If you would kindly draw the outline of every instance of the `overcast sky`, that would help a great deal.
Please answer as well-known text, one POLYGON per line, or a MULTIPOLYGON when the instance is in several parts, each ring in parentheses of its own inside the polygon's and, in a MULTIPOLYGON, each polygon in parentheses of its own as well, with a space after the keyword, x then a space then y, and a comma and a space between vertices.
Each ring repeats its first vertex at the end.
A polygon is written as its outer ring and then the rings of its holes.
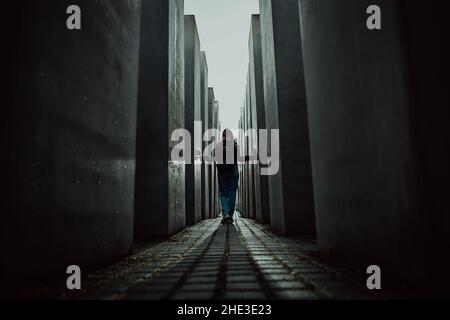
POLYGON ((220 120, 222 124, 222 129, 227 128, 236 129, 240 114, 240 109, 244 103, 249 58, 248 43, 250 27, 251 15, 259 13, 259 0, 185 0, 185 14, 195 14, 200 37, 201 50, 206 51, 209 71, 209 86, 215 88, 215 94, 220 106, 220 120))

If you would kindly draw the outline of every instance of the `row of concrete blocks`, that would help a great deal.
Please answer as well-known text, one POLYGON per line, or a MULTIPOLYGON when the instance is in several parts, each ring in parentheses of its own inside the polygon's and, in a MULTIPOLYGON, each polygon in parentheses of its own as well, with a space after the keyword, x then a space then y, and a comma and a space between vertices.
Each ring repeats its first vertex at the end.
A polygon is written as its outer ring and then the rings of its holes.
POLYGON ((188 15, 185 21, 183 0, 141 0, 76 1, 82 10, 82 29, 74 32, 66 28, 66 8, 73 2, 45 0, 37 2, 31 0, 14 3, 8 27, 2 29, 3 40, 7 42, 4 79, 8 80, 3 117, 3 162, 6 173, 4 201, 2 201, 1 220, 2 262, 0 271, 3 288, 53 275, 64 276, 67 266, 75 264, 84 269, 105 264, 130 254, 134 238, 162 237, 168 236, 201 219, 215 217, 218 210, 217 183, 212 166, 185 165, 171 161, 171 152, 178 141, 170 141, 174 129, 186 128, 192 132, 193 121, 201 119, 208 128, 218 128, 218 105, 212 88, 208 88, 206 54, 200 51, 194 18, 188 15))
MULTIPOLYGON (((167 230, 155 229, 151 231, 152 223, 148 223, 144 220, 135 222, 135 226, 139 228, 135 233, 145 237, 158 235, 160 231, 165 235, 178 231, 186 225, 192 225, 204 219, 215 218, 218 214, 218 199, 216 169, 213 165, 209 165, 202 161, 198 161, 198 155, 202 153, 209 143, 205 141, 196 146, 196 123, 202 123, 200 130, 202 136, 209 129, 219 129, 219 103, 215 97, 214 89, 208 87, 208 66, 205 52, 201 50, 200 39, 194 15, 186 15, 184 19, 184 44, 185 52, 184 57, 185 73, 184 111, 174 111, 179 115, 184 113, 184 128, 191 134, 191 155, 190 164, 185 165, 185 203, 186 221, 179 225, 175 224, 169 225, 167 230)), ((143 219, 153 219, 148 217, 147 210, 141 210, 143 219)), ((181 192, 184 190, 174 186, 173 192, 181 192)), ((140 214, 136 210, 138 219, 140 214)), ((137 172, 138 179, 141 175, 137 172)), ((146 174, 142 177, 150 177, 146 174)), ((160 215, 165 211, 161 210, 160 215)))
POLYGON ((366 27, 367 9, 374 1, 358 0, 260 0, 261 17, 252 17, 250 48, 249 92, 241 120, 241 128, 280 129, 281 164, 279 174, 268 177, 268 187, 260 185, 260 194, 267 191, 269 204, 263 204, 263 199, 252 193, 252 167, 243 168, 244 182, 241 188, 241 209, 249 216, 264 220, 262 213, 255 210, 255 199, 261 198, 260 208, 269 205, 271 227, 282 234, 316 235, 323 255, 351 265, 359 266, 363 274, 367 265, 378 264, 385 274, 410 283, 430 284, 441 288, 450 281, 441 278, 449 266, 450 197, 449 120, 450 98, 448 85, 449 65, 448 28, 445 24, 444 1, 428 6, 397 0, 376 0, 382 11, 382 30, 370 30, 366 27))
MULTIPOLYGON (((245 100, 244 105, 241 109, 241 116, 239 122, 240 133, 239 142, 243 147, 244 153, 248 155, 256 155, 258 151, 259 137, 251 134, 245 135, 252 129, 266 129, 263 77, 262 53, 261 42, 261 28, 260 15, 252 15, 251 20, 249 43, 249 65, 245 100)), ((252 162, 248 162, 240 165, 240 174, 242 178, 239 188, 239 209, 244 217, 255 219, 260 223, 266 224, 270 224, 270 213, 268 187, 268 177, 261 174, 261 169, 259 164, 252 162)))

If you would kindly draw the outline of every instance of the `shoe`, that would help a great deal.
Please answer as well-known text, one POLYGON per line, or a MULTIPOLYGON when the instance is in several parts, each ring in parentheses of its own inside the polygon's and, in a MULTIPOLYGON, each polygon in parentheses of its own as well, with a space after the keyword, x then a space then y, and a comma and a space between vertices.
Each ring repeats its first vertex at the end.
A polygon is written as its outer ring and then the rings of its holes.
POLYGON ((228 224, 233 223, 233 218, 231 216, 227 215, 225 216, 224 216, 222 220, 222 224, 228 224))

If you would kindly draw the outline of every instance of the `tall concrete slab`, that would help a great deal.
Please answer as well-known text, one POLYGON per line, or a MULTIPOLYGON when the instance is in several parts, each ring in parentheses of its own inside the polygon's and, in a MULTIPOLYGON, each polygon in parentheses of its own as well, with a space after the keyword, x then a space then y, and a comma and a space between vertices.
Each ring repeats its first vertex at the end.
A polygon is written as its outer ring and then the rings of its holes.
MULTIPOLYGON (((241 212, 244 217, 247 217, 247 193, 246 186, 247 188, 246 181, 246 163, 242 163, 241 165, 240 163, 241 169, 240 181, 239 184, 242 190, 241 189, 242 197, 241 212)), ((245 153, 245 133, 244 135, 245 129, 245 116, 244 112, 245 108, 245 104, 241 109, 241 116, 240 114, 241 123, 240 130, 241 128, 240 135, 240 147, 243 153, 244 151, 245 153)))
MULTIPOLYGON (((254 149, 255 145, 254 137, 251 130, 255 129, 254 128, 253 119, 253 112, 252 108, 253 104, 252 101, 251 84, 250 65, 248 69, 247 84, 246 109, 247 117, 246 119, 247 123, 247 129, 246 136, 247 134, 248 144, 247 149, 245 155, 253 155, 255 151, 254 149)), ((255 219, 256 215, 256 201, 255 178, 255 169, 254 162, 247 162, 248 171, 249 187, 249 210, 250 214, 249 218, 255 219)))
POLYGON ((274 231, 287 234, 311 235, 315 233, 315 220, 311 162, 307 110, 300 29, 292 26, 299 25, 298 0, 279 1, 271 0, 261 0, 260 4, 264 81, 265 102, 267 129, 280 129, 280 166, 278 174, 269 176, 269 195, 271 222, 274 231))
MULTIPOLYGON (((251 75, 250 70, 250 65, 249 68, 249 106, 248 104, 249 110, 249 127, 252 133, 250 137, 251 143, 248 155, 256 155, 257 151, 256 142, 257 142, 256 137, 253 133, 253 130, 256 130, 256 109, 254 109, 255 105, 253 100, 252 85, 251 75)), ((258 207, 257 200, 259 196, 257 195, 256 172, 257 168, 254 161, 250 161, 249 165, 251 169, 252 189, 252 207, 253 205, 252 219, 256 219, 257 209, 258 207)))
MULTIPOLYGON (((241 163, 239 164, 240 172, 240 182, 239 180, 240 197, 239 210, 243 217, 246 217, 247 213, 246 202, 246 186, 245 182, 246 178, 245 173, 245 163, 241 163)), ((245 139, 244 136, 244 122, 245 124, 244 115, 244 107, 240 107, 239 136, 239 145, 241 149, 243 148, 245 139)))
MULTIPOLYGON (((83 8, 82 31, 71 31, 66 28, 66 10, 73 2, 64 0, 58 1, 42 0, 38 1, 19 1, 9 4, 14 8, 2 19, 9 22, 7 33, 3 40, 6 45, 2 50, 9 58, 3 61, 3 78, 8 81, 2 106, 2 163, 4 169, 0 232, 2 255, 0 266, 0 291, 25 285, 31 286, 50 277, 65 279, 68 265, 78 264, 83 270, 112 262, 131 253, 133 237, 133 202, 135 167, 135 148, 140 20, 141 2, 124 0, 96 2, 87 0, 76 1, 83 8)), ((7 295, 12 296, 14 292, 9 290, 7 295)))
POLYGON ((367 30, 366 25, 366 11, 371 1, 334 0, 300 1, 300 5, 306 84, 308 98, 315 194, 317 210, 318 238, 321 250, 331 256, 338 256, 340 261, 364 266, 370 264, 380 265, 384 276, 392 275, 397 279, 408 278, 416 284, 423 283, 445 286, 449 281, 441 276, 448 270, 449 258, 435 252, 448 252, 450 247, 449 188, 449 106, 450 97, 447 85, 449 70, 448 28, 445 24, 444 1, 429 6, 407 1, 376 1, 382 11, 382 30, 367 30))
MULTIPOLYGON (((212 202, 214 206, 214 209, 212 214, 212 218, 216 218, 221 210, 221 206, 219 196, 218 179, 217 172, 217 168, 213 166, 213 175, 212 184, 215 189, 213 193, 212 202)), ((213 111, 212 124, 213 128, 218 130, 219 134, 221 131, 221 127, 219 119, 220 104, 216 99, 213 104, 213 111)), ((221 137, 217 137, 218 140, 221 137)))
MULTIPOLYGON (((213 115, 208 118, 208 128, 214 128, 215 113, 214 112, 215 97, 214 88, 208 87, 208 114, 213 115)), ((211 164, 207 164, 208 176, 208 188, 213 189, 214 185, 214 181, 216 178, 217 173, 215 165, 211 164)), ((209 207, 214 209, 209 213, 209 218, 213 218, 215 213, 213 211, 215 208, 214 204, 215 202, 215 193, 209 193, 208 198, 209 207)))
POLYGON ((201 62, 200 41, 197 28, 196 20, 194 15, 185 15, 185 28, 184 32, 185 40, 185 128, 191 133, 192 141, 192 164, 186 165, 186 223, 189 225, 195 224, 201 220, 202 203, 201 182, 202 181, 201 170, 202 165, 199 156, 201 156, 201 145, 195 146, 195 141, 194 136, 199 134, 195 130, 194 125, 196 121, 201 121, 201 108, 202 104, 201 89, 201 62))
MULTIPOLYGON (((243 174, 243 179, 245 199, 244 208, 245 206, 245 213, 244 217, 249 218, 251 213, 250 210, 250 205, 249 207, 250 200, 249 183, 248 162, 244 162, 243 166, 244 176, 243 174)), ((243 154, 247 154, 248 150, 248 138, 245 134, 247 130, 248 126, 247 117, 248 119, 247 112, 247 99, 245 99, 243 105, 242 109, 243 111, 243 145, 241 146, 243 154)), ((246 96, 247 94, 247 88, 246 90, 246 96)))
POLYGON ((139 81, 139 92, 136 173, 135 208, 135 236, 140 237, 158 237, 170 235, 182 229, 185 225, 185 165, 171 161, 171 154, 173 147, 178 143, 171 141, 172 131, 184 127, 184 39, 178 35, 183 34, 184 26, 184 2, 180 0, 157 0, 143 2, 142 6, 139 81))
MULTIPOLYGON (((242 208, 242 184, 239 180, 238 189, 237 205, 237 209, 241 214, 243 213, 242 208)), ((242 125, 242 120, 241 115, 238 121, 238 129, 239 134, 237 137, 238 144, 241 145, 241 141, 242 139, 241 135, 242 125)), ((242 174, 242 164, 238 164, 239 176, 241 181, 242 174)))
MULTIPOLYGON (((210 129, 209 124, 212 119, 212 115, 208 112, 209 107, 208 100, 209 96, 208 89, 208 68, 206 54, 203 50, 201 53, 201 109, 202 131, 202 136, 206 130, 210 129)), ((204 162, 203 162, 201 167, 202 173, 201 190, 201 194, 204 195, 202 202, 202 219, 206 219, 209 218, 210 212, 210 194, 212 190, 209 182, 210 178, 209 177, 211 173, 211 167, 204 162)), ((202 144, 202 152, 207 147, 208 143, 204 142, 202 144)))
MULTIPOLYGON (((250 60, 250 87, 253 117, 253 127, 258 130, 262 129, 266 129, 266 124, 264 98, 264 87, 263 70, 261 44, 261 28, 260 15, 252 15, 249 45, 250 60)), ((270 223, 270 212, 268 186, 268 176, 261 176, 261 169, 258 163, 255 167, 256 204, 256 208, 255 212, 256 216, 256 220, 260 223, 266 224, 270 223)), ((259 134, 257 137, 256 146, 259 146, 259 134)))
MULTIPOLYGON (((245 161, 246 179, 246 191, 247 197, 246 195, 247 218, 251 218, 253 213, 253 209, 251 205, 252 201, 252 197, 251 184, 252 180, 251 169, 249 163, 245 161)), ((249 94, 248 87, 247 83, 246 97, 244 106, 244 118, 245 123, 244 128, 245 128, 245 134, 249 128, 249 100, 248 98, 249 94)), ((243 136, 245 137, 244 144, 244 155, 248 155, 250 147, 250 138, 246 135, 243 136)))

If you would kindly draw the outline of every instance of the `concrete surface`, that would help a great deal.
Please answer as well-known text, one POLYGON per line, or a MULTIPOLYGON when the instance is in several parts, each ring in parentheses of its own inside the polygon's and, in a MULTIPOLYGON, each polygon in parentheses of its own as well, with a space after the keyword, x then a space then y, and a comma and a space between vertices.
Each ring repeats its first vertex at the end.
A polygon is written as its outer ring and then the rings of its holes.
POLYGON ((190 132, 192 139, 192 155, 191 164, 186 165, 186 223, 190 225, 194 224, 201 220, 202 202, 201 183, 202 179, 201 172, 201 164, 194 155, 199 155, 201 145, 196 147, 194 137, 195 133, 194 126, 194 121, 201 121, 201 108, 202 104, 201 89, 201 66, 200 43, 195 16, 191 15, 185 15, 185 31, 184 35, 185 41, 185 128, 190 132))
POLYGON ((385 274, 397 278, 408 278, 417 283, 437 276, 436 286, 448 282, 441 277, 448 265, 448 258, 436 253, 449 251, 449 188, 443 186, 449 182, 449 91, 444 85, 449 70, 447 37, 448 29, 445 25, 443 2, 437 2, 430 6, 400 1, 377 1, 382 9, 382 31, 369 31, 361 20, 370 1, 335 0, 329 1, 314 1, 300 0, 300 6, 307 93, 308 97, 310 126, 319 245, 322 251, 350 264, 379 264, 385 274))
POLYGON ((280 169, 277 175, 269 176, 269 189, 271 224, 274 230, 283 234, 290 234, 311 235, 315 233, 315 220, 312 176, 306 95, 304 77, 300 28, 292 27, 299 24, 298 1, 294 0, 279 1, 271 0, 260 0, 261 16, 261 25, 264 78, 264 86, 267 129, 280 129, 280 169))
MULTIPOLYGON (((262 62, 261 39, 261 32, 260 15, 252 15, 249 43, 249 52, 250 56, 249 60, 250 72, 250 86, 252 110, 252 117, 253 127, 258 130, 266 128, 264 97, 263 69, 262 62)), ((268 187, 268 176, 261 176, 259 163, 255 165, 254 171, 255 177, 254 175, 256 190, 256 206, 255 210, 256 220, 261 223, 270 223, 270 213, 268 187)), ((255 144, 259 151, 259 135, 257 135, 255 144)))
MULTIPOLYGON (((248 143, 245 150, 245 155, 251 155, 254 150, 254 146, 253 135, 250 134, 250 130, 253 129, 253 117, 251 89, 250 82, 250 66, 247 75, 247 85, 245 105, 246 118, 246 130, 245 132, 248 143)), ((251 162, 246 162, 247 169, 248 187, 248 217, 254 219, 256 216, 256 204, 255 181, 254 166, 251 162)))
MULTIPOLYGON (((216 167, 212 167, 212 185, 214 189, 212 200, 213 205, 213 209, 211 217, 216 218, 221 210, 219 195, 217 169, 216 167)), ((219 116, 220 106, 219 101, 215 100, 212 106, 213 113, 212 114, 212 127, 217 130, 221 131, 221 127, 219 121, 219 116)))
MULTIPOLYGON (((208 100, 208 68, 206 54, 203 50, 201 53, 201 107, 202 131, 202 137, 208 128, 209 129, 210 118, 213 115, 208 113, 209 109, 208 100)), ((210 210, 210 193, 212 192, 212 188, 209 183, 209 177, 212 173, 209 166, 203 161, 201 169, 202 170, 201 193, 204 196, 202 200, 202 219, 206 219, 209 218, 210 210)), ((208 144, 204 141, 202 144, 202 152, 206 148, 208 144)))
MULTIPOLYGON (((214 110, 215 98, 214 88, 208 87, 208 114, 212 115, 208 119, 208 128, 214 128, 213 124, 215 116, 214 110)), ((209 188, 213 189, 214 182, 217 178, 217 172, 214 164, 207 165, 208 169, 208 184, 209 188)), ((216 199, 215 192, 209 194, 209 207, 213 209, 210 212, 208 217, 210 218, 214 217, 215 203, 216 199)), ((219 141, 222 137, 218 137, 219 141)))

